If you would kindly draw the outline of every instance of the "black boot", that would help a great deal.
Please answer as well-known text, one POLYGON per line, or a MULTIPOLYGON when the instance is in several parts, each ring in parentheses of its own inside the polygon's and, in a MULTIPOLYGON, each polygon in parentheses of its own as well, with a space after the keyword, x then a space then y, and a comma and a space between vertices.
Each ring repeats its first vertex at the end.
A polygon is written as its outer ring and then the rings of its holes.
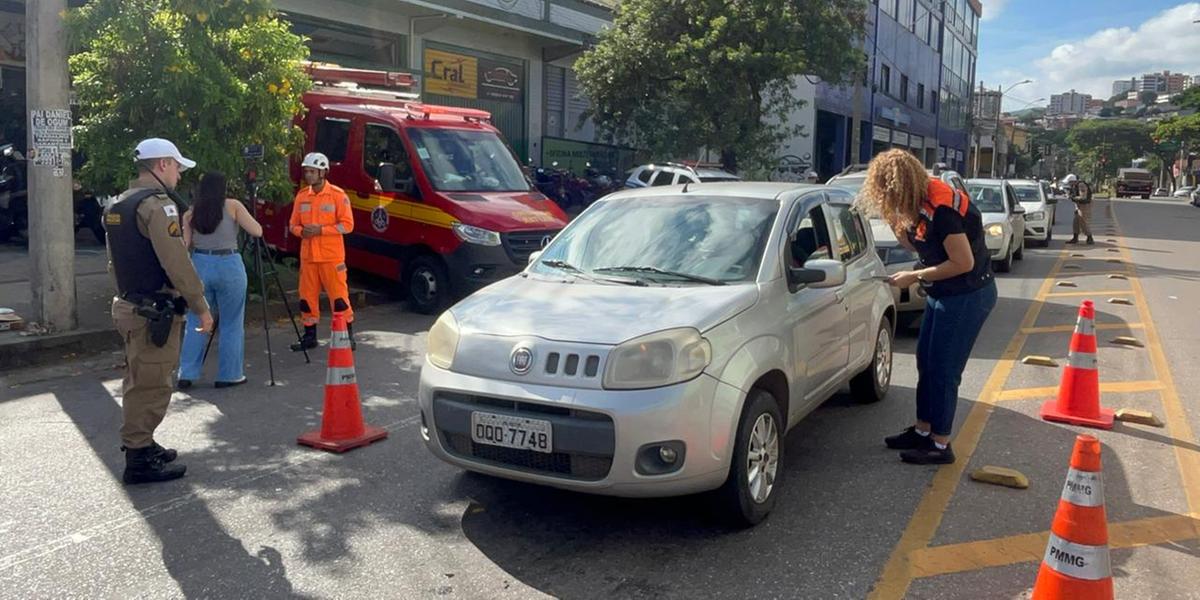
POLYGON ((309 349, 316 348, 318 344, 317 339, 317 328, 315 324, 311 326, 305 326, 303 335, 298 343, 293 343, 290 347, 292 351, 296 352, 309 349))
POLYGON ((151 446, 135 449, 126 449, 125 454, 126 465, 123 475, 123 480, 126 485, 167 481, 183 477, 186 471, 186 466, 181 464, 167 464, 160 452, 161 447, 151 446))
POLYGON ((1078 244, 1078 236, 1074 236, 1069 240, 1064 243, 1069 244, 1078 244))
MULTIPOLYGON (((150 448, 154 449, 157 455, 166 463, 172 462, 177 458, 178 454, 176 450, 163 447, 156 442, 152 442, 150 448)), ((128 450, 125 446, 121 446, 122 452, 127 452, 128 450)))
POLYGON ((354 351, 356 350, 356 342, 354 336, 353 323, 347 323, 347 329, 348 339, 350 343, 351 350, 354 351))
POLYGON ((1086 239, 1086 244, 1089 245, 1094 245, 1095 243, 1093 237, 1089 235, 1086 239))

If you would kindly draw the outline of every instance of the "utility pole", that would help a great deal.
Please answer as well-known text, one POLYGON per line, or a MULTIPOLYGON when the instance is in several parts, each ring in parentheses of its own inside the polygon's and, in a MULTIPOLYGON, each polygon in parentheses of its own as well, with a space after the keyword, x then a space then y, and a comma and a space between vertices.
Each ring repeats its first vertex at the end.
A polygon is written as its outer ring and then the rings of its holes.
POLYGON ((64 20, 67 8, 67 0, 36 0, 26 2, 26 82, 29 113, 28 207, 29 213, 29 246, 32 265, 32 296, 36 322, 49 331, 71 330, 77 328, 71 149, 72 145, 67 62, 67 37, 64 20))

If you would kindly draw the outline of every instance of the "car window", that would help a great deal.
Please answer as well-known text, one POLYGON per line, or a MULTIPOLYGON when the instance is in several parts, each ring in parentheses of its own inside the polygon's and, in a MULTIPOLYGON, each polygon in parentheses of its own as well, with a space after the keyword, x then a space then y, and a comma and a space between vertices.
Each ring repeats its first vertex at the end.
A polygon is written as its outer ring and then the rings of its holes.
POLYGON ((653 186, 664 186, 671 185, 674 174, 671 172, 663 170, 665 171, 658 171, 655 175, 650 185, 653 186))
POLYGON ((380 172, 380 163, 390 163, 396 165, 396 180, 401 180, 411 178, 412 174, 407 152, 398 133, 389 127, 375 124, 368 124, 364 130, 363 165, 364 171, 377 180, 380 172))
POLYGON ((1041 202, 1040 188, 1036 185, 1028 184, 1026 185, 1015 185, 1013 188, 1016 194, 1018 201, 1023 202, 1041 202))
POLYGON ((844 262, 850 262, 866 251, 867 242, 860 223, 856 223, 857 217, 849 205, 841 204, 828 204, 827 207, 830 214, 833 233, 833 248, 835 257, 844 262))
POLYGON ((648 169, 644 169, 637 175, 637 179, 643 183, 649 184, 651 177, 654 173, 654 171, 648 169))
POLYGON ((349 120, 343 119, 325 118, 318 122, 314 147, 315 151, 324 154, 333 163, 341 162, 345 159, 351 124, 349 120))
POLYGON ((788 255, 788 264, 793 267, 799 268, 804 266, 809 260, 832 258, 830 247, 829 232, 822 207, 818 206, 811 210, 800 220, 790 238, 790 251, 788 255))
POLYGON ((1016 203, 1016 196, 1011 186, 1006 185, 1004 189, 1005 189, 1005 193, 1006 203, 1009 211, 1014 210, 1016 203))

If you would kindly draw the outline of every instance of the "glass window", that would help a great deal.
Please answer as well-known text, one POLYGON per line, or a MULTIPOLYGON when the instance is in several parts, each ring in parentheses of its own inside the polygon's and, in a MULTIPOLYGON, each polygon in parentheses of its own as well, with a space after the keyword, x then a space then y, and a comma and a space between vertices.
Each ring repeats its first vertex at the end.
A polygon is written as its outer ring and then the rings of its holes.
POLYGON ((642 182, 649 184, 651 177, 654 173, 651 169, 644 169, 638 174, 637 179, 642 182))
POLYGON ((350 129, 350 120, 326 118, 318 122, 314 147, 316 151, 326 155, 331 162, 340 162, 345 159, 350 129))
POLYGON ((779 206, 778 200, 729 197, 707 197, 694 194, 686 196, 636 196, 597 202, 556 237, 533 267, 534 273, 559 276, 564 272, 548 265, 546 261, 562 261, 580 270, 583 276, 603 279, 607 277, 633 278, 663 285, 703 285, 698 282, 667 273, 654 273, 653 269, 710 278, 730 283, 751 282, 755 280, 779 206))
POLYGON ((896 17, 896 6, 897 0, 878 0, 882 12, 894 18, 896 17))
POLYGON ((891 70, 888 65, 882 65, 881 70, 881 78, 880 85, 882 93, 890 93, 890 80, 891 70))
POLYGON ((653 186, 664 186, 671 185, 674 177, 674 173, 665 170, 657 172, 651 184, 653 186))
POLYGON ((790 241, 789 265, 798 268, 803 267, 809 260, 826 259, 832 258, 830 246, 829 233, 823 209, 819 206, 812 210, 800 220, 790 241))
POLYGON ((909 80, 907 76, 902 74, 900 82, 900 97, 901 101, 907 103, 908 99, 908 94, 909 80))
POLYGON ((911 31, 913 26, 914 8, 914 0, 899 0, 899 2, 896 19, 901 26, 911 31))
POLYGON ((481 192, 504 191, 529 191, 529 184, 512 153, 494 132, 478 130, 438 129, 410 127, 408 133, 426 174, 435 188, 441 191, 468 191, 481 192))
POLYGON ((924 84, 917 84, 917 107, 923 109, 925 105, 925 88, 924 84))
POLYGON ((390 163, 395 165, 397 180, 407 179, 411 177, 411 168, 409 164, 407 152, 398 133, 389 127, 375 124, 368 124, 365 129, 363 155, 363 169, 373 178, 378 179, 381 163, 390 163))
POLYGON ((1004 203, 1005 204, 1004 192, 999 183, 984 183, 968 182, 967 187, 970 194, 971 200, 981 212, 1000 213, 1005 213, 1004 203))
POLYGON ((933 48, 938 49, 940 48, 941 36, 941 31, 942 23, 940 19, 931 15, 930 28, 930 44, 933 48))
POLYGON ((840 204, 827 204, 831 217, 832 228, 834 237, 833 246, 836 256, 844 262, 851 262, 865 251, 867 246, 865 236, 861 235, 861 226, 855 223, 857 217, 848 205, 840 204))

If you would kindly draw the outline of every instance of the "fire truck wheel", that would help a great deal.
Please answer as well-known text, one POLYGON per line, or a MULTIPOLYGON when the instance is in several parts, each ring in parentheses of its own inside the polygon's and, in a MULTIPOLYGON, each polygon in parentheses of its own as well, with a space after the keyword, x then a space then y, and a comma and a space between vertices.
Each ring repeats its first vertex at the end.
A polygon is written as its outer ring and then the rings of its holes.
POLYGON ((412 310, 422 314, 436 314, 445 306, 450 296, 449 281, 446 268, 440 259, 429 255, 422 255, 414 258, 408 265, 403 281, 412 310))

